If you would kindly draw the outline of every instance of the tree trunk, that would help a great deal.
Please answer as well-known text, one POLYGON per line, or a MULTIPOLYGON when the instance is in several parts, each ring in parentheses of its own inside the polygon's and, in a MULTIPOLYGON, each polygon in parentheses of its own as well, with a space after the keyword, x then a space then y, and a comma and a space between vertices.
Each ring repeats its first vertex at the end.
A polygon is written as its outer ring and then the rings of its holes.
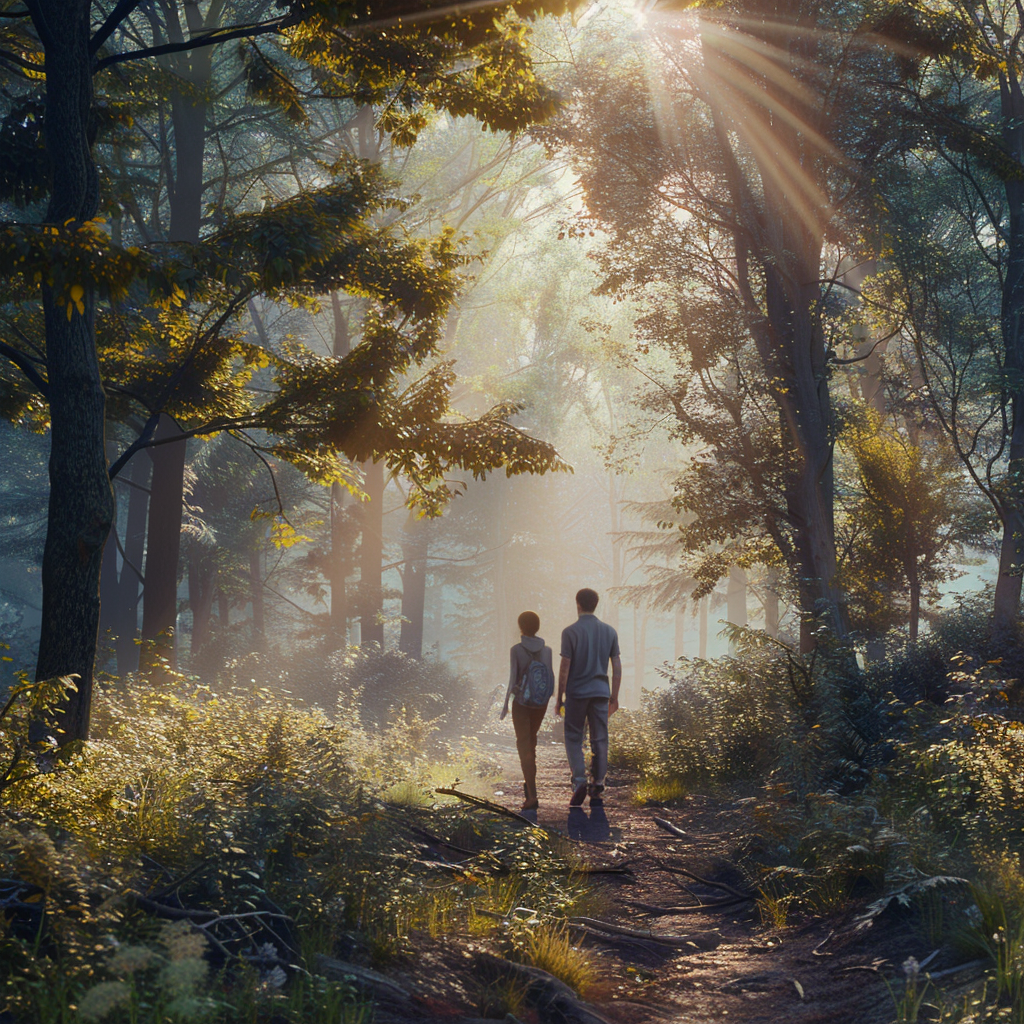
POLYGON ((649 617, 646 613, 642 613, 634 606, 633 611, 633 632, 634 664, 633 679, 630 684, 624 687, 626 699, 623 703, 635 708, 639 706, 646 670, 646 656, 647 632, 649 617))
POLYGON ((685 657, 685 641, 686 619, 685 610, 681 609, 676 611, 674 619, 674 659, 678 660, 685 657))
POLYGON ((328 558, 327 575, 330 592, 330 634, 335 646, 346 646, 348 642, 348 621, 349 613, 347 589, 348 563, 348 541, 344 508, 347 491, 339 484, 333 484, 330 493, 330 550, 328 558))
MULTIPOLYGON (((1004 184, 1007 201, 1008 227, 1006 265, 1001 300, 1001 327, 1011 424, 1006 482, 998 494, 1002 532, 998 573, 994 600, 993 629, 998 636, 1009 636, 1015 632, 1019 623, 1024 555, 1024 394, 1019 383, 1024 370, 1024 183, 1011 175, 1004 184)), ((1004 146, 1017 165, 1024 161, 1024 94, 1017 79, 1004 73, 999 76, 1004 146)))
POLYGON ((136 642, 138 631, 138 610, 148 505, 148 459, 137 456, 130 461, 121 474, 122 490, 118 502, 127 501, 127 511, 123 533, 121 567, 117 569, 118 552, 117 533, 113 529, 105 547, 101 583, 101 629, 109 630, 114 643, 117 675, 122 678, 138 669, 139 649, 136 642))
POLYGON ((765 585, 764 609, 765 621, 765 632, 773 638, 777 638, 779 633, 780 605, 777 589, 779 584, 778 575, 776 569, 769 569, 765 585))
MULTIPOLYGON (((183 84, 171 92, 171 117, 174 141, 174 178, 169 183, 169 241, 196 244, 199 240, 203 206, 203 183, 207 109, 206 93, 211 73, 212 48, 203 48, 173 57, 170 68, 183 84)), ((174 667, 174 645, 158 638, 172 636, 176 621, 178 566, 183 505, 186 440, 154 448, 152 495, 149 535, 149 550, 162 552, 157 557, 158 573, 152 579, 147 558, 143 638, 157 641, 153 668, 165 657, 174 667)), ((188 32, 194 34, 217 25, 206 25, 201 18, 198 4, 184 4, 188 32)), ((164 8, 170 42, 176 42, 185 39, 175 11, 165 3, 164 8)), ((161 429, 172 435, 170 417, 161 417, 161 429)))
POLYGON ((197 658, 210 637, 214 592, 214 573, 210 565, 205 562, 196 545, 190 553, 188 571, 188 595, 189 605, 192 615, 192 628, 190 641, 191 669, 195 671, 197 658))
POLYGON ((253 646, 255 650, 262 650, 265 636, 265 611, 261 557, 261 550, 258 546, 253 548, 250 555, 250 596, 252 611, 253 646))
POLYGON ((383 561, 383 505, 385 486, 384 464, 380 462, 366 463, 364 488, 368 496, 362 507, 362 534, 360 546, 360 646, 365 649, 373 645, 384 646, 382 565, 383 561))
POLYGON ((218 594, 218 630, 225 633, 230 627, 230 597, 221 589, 218 594))
POLYGON ((921 580, 917 572, 912 572, 909 576, 910 600, 909 623, 909 638, 913 643, 918 639, 920 614, 921 580))
MULTIPOLYGON (((142 639, 145 646, 142 662, 146 668, 156 671, 165 663, 173 670, 176 666, 174 631, 176 626, 182 499, 186 447, 185 442, 155 445, 149 449, 153 467, 150 500, 143 609, 142 639)), ((179 426, 170 416, 162 414, 154 436, 157 440, 181 433, 179 426)))
POLYGON ((698 649, 698 658, 703 660, 707 658, 708 639, 708 618, 709 598, 704 598, 699 602, 698 649))
POLYGON ((731 566, 727 591, 727 618, 730 623, 739 626, 746 626, 748 622, 747 595, 747 574, 743 569, 737 566, 731 566))
MULTIPOLYGON (((348 642, 348 629, 349 607, 347 588, 347 578, 349 570, 349 551, 348 522, 344 512, 348 492, 341 484, 335 484, 331 486, 330 503, 330 524, 331 538, 327 574, 331 597, 330 614, 330 627, 331 637, 335 645, 346 646, 348 642)), ((331 292, 333 320, 333 356, 340 360, 349 354, 351 345, 348 317, 337 292, 331 292)))
MULTIPOLYGON (((788 193, 775 172, 778 153, 806 162, 807 174, 827 173, 828 167, 809 155, 798 132, 784 120, 767 117, 745 128, 763 132, 760 152, 753 155, 761 190, 751 185, 751 168, 741 166, 732 144, 736 112, 722 107, 720 95, 710 92, 704 96, 711 108, 712 119, 736 221, 740 226, 734 232, 737 289, 751 318, 750 330, 779 415, 786 508, 784 512, 793 540, 783 540, 784 553, 797 580, 801 615, 801 650, 813 648, 817 624, 823 619, 838 637, 850 631, 844 598, 834 583, 837 569, 833 506, 833 450, 835 425, 828 380, 827 345, 820 318, 821 290, 819 282, 826 210, 816 211, 819 222, 802 215, 794 200, 800 189, 788 193)), ((715 72, 729 78, 731 67, 709 39, 703 49, 715 72)))
POLYGON ((429 544, 429 521, 414 512, 410 512, 403 538, 403 553, 404 563, 400 643, 400 650, 407 655, 416 659, 422 659, 423 644, 427 565, 429 544))
MULTIPOLYGON (((95 294, 87 288, 79 306, 67 307, 67 300, 44 286, 42 293, 47 348, 46 357, 51 421, 50 484, 47 531, 42 566, 42 623, 36 671, 37 680, 76 674, 78 690, 69 693, 58 725, 65 741, 88 738, 99 615, 99 585, 103 548, 113 519, 114 505, 105 456, 105 401, 95 343, 95 294)), ((37 0, 31 7, 33 22, 45 46, 45 141, 54 179, 45 221, 54 225, 91 219, 98 209, 98 178, 91 150, 92 74, 89 40, 91 3, 87 0, 37 0)))

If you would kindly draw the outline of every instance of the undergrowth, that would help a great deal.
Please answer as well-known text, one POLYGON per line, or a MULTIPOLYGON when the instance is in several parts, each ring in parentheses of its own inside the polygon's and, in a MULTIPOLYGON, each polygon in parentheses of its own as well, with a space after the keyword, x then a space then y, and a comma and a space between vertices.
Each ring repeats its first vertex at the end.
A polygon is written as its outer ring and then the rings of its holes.
MULTIPOLYGON (((402 708, 378 728, 368 728, 346 699, 333 714, 266 687, 231 685, 211 688, 177 677, 103 689, 95 701, 93 739, 56 757, 18 754, 21 767, 0 797, 0 1008, 20 1024, 71 1024, 99 1020, 130 1024, 174 1020, 314 1022, 345 1024, 370 1020, 370 1005, 355 987, 328 983, 311 972, 319 954, 377 966, 414 950, 418 936, 478 931, 485 914, 504 916, 519 905, 540 906, 553 922, 579 906, 587 893, 569 846, 541 830, 471 812, 457 802, 436 803, 435 786, 488 773, 487 760, 470 744, 444 741, 431 721, 402 708)), ((39 694, 26 690, 21 696, 24 725, 37 713, 39 694)), ((557 949, 555 933, 534 955, 557 949)))
POLYGON ((612 760, 640 771, 639 800, 665 803, 693 791, 760 793, 750 810, 753 824, 740 845, 737 860, 757 896, 763 926, 780 931, 817 916, 852 915, 866 925, 890 909, 903 916, 924 948, 945 950, 946 964, 973 958, 989 961, 992 969, 979 989, 950 1003, 909 957, 906 976, 893 982, 897 1018, 960 1021, 1024 1021, 1024 693, 1019 645, 993 650, 984 616, 968 603, 936 622, 927 637, 914 645, 893 635, 885 660, 862 667, 852 646, 823 641, 811 655, 802 655, 753 630, 733 630, 734 656, 713 662, 679 660, 664 690, 646 693, 640 710, 612 721, 612 760))

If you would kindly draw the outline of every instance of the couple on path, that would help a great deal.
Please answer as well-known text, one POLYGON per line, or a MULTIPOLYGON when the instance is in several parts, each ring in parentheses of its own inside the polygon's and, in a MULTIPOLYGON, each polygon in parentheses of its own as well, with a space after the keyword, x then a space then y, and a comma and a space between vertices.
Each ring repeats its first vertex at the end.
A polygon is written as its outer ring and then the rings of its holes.
MULTIPOLYGON (((601 806, 608 760, 608 716, 617 710, 622 672, 617 632, 594 615, 600 597, 593 589, 583 588, 576 595, 578 620, 562 631, 555 715, 564 713, 564 737, 573 790, 569 807, 580 807, 589 793, 591 806, 601 806), (589 725, 592 756, 591 781, 588 785, 583 745, 585 729, 589 725), (610 661, 612 670, 610 682, 608 671, 610 661)), ((530 683, 539 675, 535 666, 542 665, 553 682, 553 652, 537 634, 540 627, 539 615, 529 610, 517 617, 522 640, 510 650, 510 677, 501 719, 505 718, 511 706, 516 742, 524 777, 524 811, 538 808, 536 777, 536 739, 551 695, 551 686, 540 704, 530 683)))

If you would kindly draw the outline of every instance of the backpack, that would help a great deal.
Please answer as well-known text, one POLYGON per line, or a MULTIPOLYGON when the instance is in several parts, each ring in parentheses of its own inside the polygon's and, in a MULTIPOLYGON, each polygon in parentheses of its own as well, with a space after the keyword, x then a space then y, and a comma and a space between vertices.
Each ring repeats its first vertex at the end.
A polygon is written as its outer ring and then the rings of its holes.
POLYGON ((554 675, 542 659, 523 647, 526 652, 530 657, 530 661, 517 683, 515 690, 516 699, 521 704, 528 707, 546 707, 553 693, 554 687, 554 675))

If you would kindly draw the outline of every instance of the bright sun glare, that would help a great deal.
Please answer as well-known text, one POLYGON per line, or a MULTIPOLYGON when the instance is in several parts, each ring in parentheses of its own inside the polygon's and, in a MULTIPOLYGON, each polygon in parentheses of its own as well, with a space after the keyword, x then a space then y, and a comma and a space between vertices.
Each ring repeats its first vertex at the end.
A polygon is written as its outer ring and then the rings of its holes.
POLYGON ((696 96, 708 106, 717 132, 728 144, 752 186, 783 201, 808 232, 819 234, 830 213, 828 197, 819 185, 825 167, 842 165, 846 159, 822 132, 821 100, 806 80, 822 70, 806 59, 795 56, 784 41, 792 37, 793 27, 787 23, 737 18, 725 12, 682 10, 649 0, 636 4, 633 14, 650 58, 648 80, 660 132, 667 145, 677 145, 683 130, 678 96, 696 96))

